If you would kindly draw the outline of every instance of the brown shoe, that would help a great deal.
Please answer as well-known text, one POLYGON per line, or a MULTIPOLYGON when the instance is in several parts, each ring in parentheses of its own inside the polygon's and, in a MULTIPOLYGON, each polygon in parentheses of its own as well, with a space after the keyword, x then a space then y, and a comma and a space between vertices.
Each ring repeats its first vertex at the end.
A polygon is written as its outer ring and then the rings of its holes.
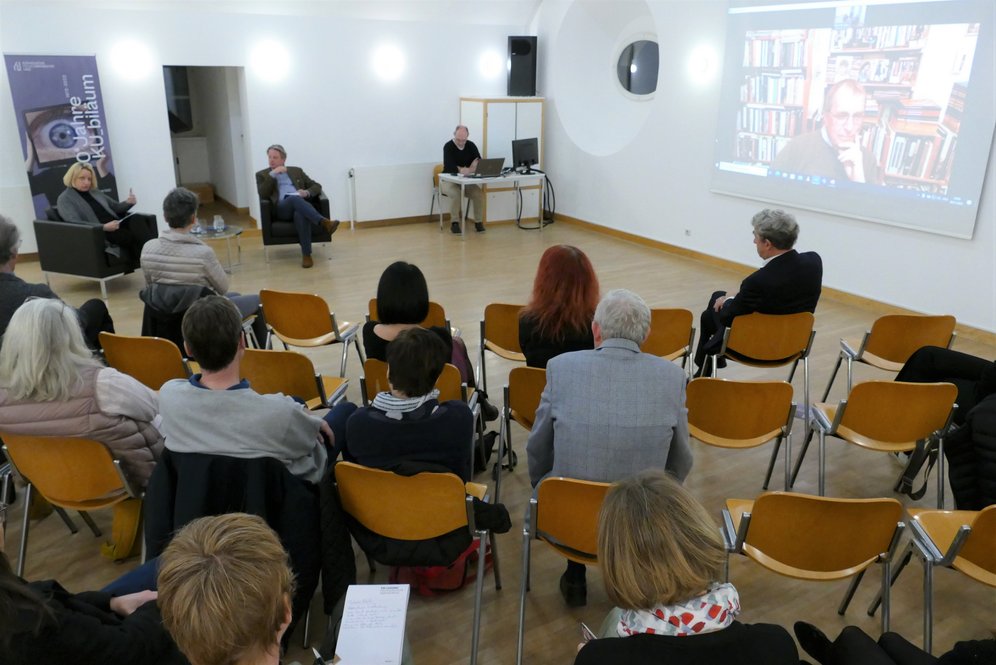
POLYGON ((323 228, 330 236, 335 233, 340 224, 340 220, 322 220, 321 224, 323 228))
POLYGON ((309 255, 302 255, 302 267, 306 269, 313 267, 314 263, 312 257, 309 255))

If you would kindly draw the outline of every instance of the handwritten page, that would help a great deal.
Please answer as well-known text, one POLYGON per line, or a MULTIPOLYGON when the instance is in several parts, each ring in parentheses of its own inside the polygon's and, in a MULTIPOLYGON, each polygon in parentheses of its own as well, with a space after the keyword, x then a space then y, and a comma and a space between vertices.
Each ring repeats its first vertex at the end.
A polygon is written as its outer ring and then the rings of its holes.
POLYGON ((343 665, 397 665, 401 663, 410 587, 406 585, 350 585, 347 592, 336 652, 343 665))

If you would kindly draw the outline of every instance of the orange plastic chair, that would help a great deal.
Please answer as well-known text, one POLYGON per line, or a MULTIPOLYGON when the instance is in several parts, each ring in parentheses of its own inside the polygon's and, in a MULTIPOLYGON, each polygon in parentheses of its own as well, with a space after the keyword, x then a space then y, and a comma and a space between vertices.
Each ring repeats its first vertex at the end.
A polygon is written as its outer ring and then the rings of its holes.
MULTIPOLYGON (((436 326, 450 330, 450 323, 446 316, 444 309, 441 305, 433 301, 429 301, 429 310, 425 319, 418 325, 422 327, 431 327, 436 326)), ((368 305, 368 321, 379 321, 376 298, 370 298, 368 305)))
POLYGON ((292 351, 246 349, 242 359, 240 367, 243 377, 248 380, 255 391, 262 394, 281 393, 304 400, 308 409, 329 408, 342 399, 345 395, 348 382, 346 378, 325 376, 317 373, 310 358, 300 353, 292 351))
POLYGON ((775 443, 762 489, 767 489, 781 443, 785 439, 785 488, 789 488, 791 464, 791 433, 795 410, 792 386, 786 382, 746 382, 702 377, 691 380, 686 389, 686 403, 690 436, 708 445, 724 448, 746 449, 762 445, 774 439, 775 443))
POLYGON ((504 404, 499 433, 499 454, 493 470, 496 497, 500 497, 502 467, 514 468, 516 459, 512 446, 511 433, 511 422, 514 421, 527 430, 531 431, 541 396, 546 384, 546 369, 523 367, 515 367, 509 373, 508 382, 504 387, 504 404))
POLYGON ((17 573, 20 577, 24 571, 29 529, 29 508, 33 491, 37 489, 49 503, 66 510, 77 510, 96 537, 103 535, 86 512, 111 507, 115 508, 113 526, 113 544, 106 544, 102 549, 104 553, 115 558, 125 558, 131 554, 138 539, 141 510, 141 491, 125 475, 119 463, 103 443, 83 438, 34 436, 2 432, 3 449, 14 470, 26 483, 17 573))
POLYGON ((165 338, 120 335, 102 331, 99 336, 105 359, 109 366, 131 376, 151 389, 158 391, 165 382, 172 379, 188 379, 188 368, 175 344, 165 338))
POLYGON ((891 562, 904 526, 902 505, 894 499, 840 499, 781 492, 768 492, 753 500, 729 499, 723 511, 724 529, 728 552, 745 555, 773 572, 792 578, 815 581, 833 581, 853 577, 837 613, 843 616, 866 569, 876 562, 882 565, 882 591, 883 595, 882 632, 889 631, 889 586, 891 562))
POLYGON ((339 323, 324 299, 316 295, 304 293, 286 292, 263 289, 260 293, 260 299, 269 332, 265 347, 271 350, 273 337, 280 339, 286 349, 292 346, 311 348, 335 344, 342 344, 340 367, 340 377, 345 377, 345 372, 348 346, 353 343, 361 363, 364 359, 358 338, 359 325, 346 322, 339 323))
POLYGON ((559 555, 569 560, 586 565, 598 565, 597 540, 599 515, 604 498, 610 484, 558 477, 548 477, 538 485, 536 497, 529 500, 529 518, 523 529, 523 569, 521 582, 516 664, 521 665, 523 657, 526 596, 529 589, 531 554, 531 542, 534 538, 545 542, 559 555))
POLYGON ((663 357, 673 361, 681 358, 682 367, 686 369, 688 357, 691 353, 695 333, 693 313, 686 309, 651 309, 651 324, 649 334, 642 347, 643 352, 663 357))
MULTIPOLYGON (((917 441, 936 437, 939 442, 937 469, 937 507, 943 507, 944 476, 943 438, 950 424, 954 412, 957 388, 951 383, 914 383, 887 381, 870 381, 854 386, 848 397, 837 405, 819 403, 814 406, 814 418, 819 436, 819 494, 823 497, 825 488, 825 458, 826 436, 834 436, 864 449, 892 453, 914 451, 917 441)), ((803 462, 801 455, 796 468, 803 462)))
MULTIPOLYGON (((475 585, 474 608, 470 664, 476 663, 479 643, 484 573, 482 566, 486 556, 486 544, 491 543, 496 590, 501 588, 499 562, 493 534, 475 526, 471 489, 453 473, 420 473, 413 476, 404 476, 347 462, 339 462, 334 469, 343 510, 367 530, 384 537, 404 541, 420 541, 431 540, 460 529, 467 529, 469 538, 479 538, 478 571, 475 585)), ((426 561, 412 560, 406 565, 426 565, 426 561)))
POLYGON ((491 303, 485 307, 484 318, 481 322, 479 369, 478 374, 481 378, 481 388, 487 392, 487 384, 485 351, 489 351, 504 359, 519 362, 525 362, 525 357, 522 352, 518 336, 519 314, 523 308, 522 305, 491 303))

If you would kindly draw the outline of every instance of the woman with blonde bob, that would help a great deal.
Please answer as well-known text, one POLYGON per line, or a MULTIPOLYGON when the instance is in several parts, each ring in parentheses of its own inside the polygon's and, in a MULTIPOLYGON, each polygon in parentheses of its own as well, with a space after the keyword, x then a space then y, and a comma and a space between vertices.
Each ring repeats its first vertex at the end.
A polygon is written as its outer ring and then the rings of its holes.
POLYGON ((29 299, 16 310, 5 333, 0 351, 0 432, 31 435, 91 438, 105 444, 120 462, 129 478, 142 487, 146 485, 164 445, 163 438, 154 423, 158 418, 158 397, 154 392, 130 376, 104 366, 94 358, 84 341, 75 310, 61 301, 53 299, 29 299))
POLYGON ((599 518, 598 557, 608 598, 617 605, 602 624, 601 639, 591 640, 581 647, 574 665, 657 663, 672 665, 721 663, 728 665, 764 663, 768 665, 798 665, 800 657, 789 633, 779 626, 764 624, 745 625, 735 620, 741 609, 737 591, 730 583, 719 583, 726 554, 718 527, 699 502, 673 478, 662 470, 649 470, 615 483, 608 491, 599 518))
POLYGON ((132 226, 131 222, 138 218, 122 219, 136 203, 136 196, 130 191, 125 201, 117 202, 99 190, 96 171, 90 163, 74 162, 62 179, 67 188, 57 198, 57 210, 62 221, 103 227, 107 244, 104 251, 127 261, 137 268, 144 242, 156 236, 155 229, 142 228, 142 224, 132 226), (122 248, 127 256, 122 255, 122 248))

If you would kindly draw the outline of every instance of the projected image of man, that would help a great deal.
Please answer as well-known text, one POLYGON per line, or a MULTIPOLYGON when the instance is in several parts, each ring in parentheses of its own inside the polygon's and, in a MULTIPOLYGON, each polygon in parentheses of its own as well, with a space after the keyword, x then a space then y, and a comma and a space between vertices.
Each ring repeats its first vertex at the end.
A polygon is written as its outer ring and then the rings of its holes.
POLYGON ((787 173, 823 176, 838 180, 865 183, 882 184, 881 173, 873 154, 861 147, 861 133, 865 119, 867 93, 861 85, 852 79, 845 79, 835 84, 827 91, 823 109, 823 124, 822 129, 795 137, 777 154, 771 165, 771 170, 787 173))

